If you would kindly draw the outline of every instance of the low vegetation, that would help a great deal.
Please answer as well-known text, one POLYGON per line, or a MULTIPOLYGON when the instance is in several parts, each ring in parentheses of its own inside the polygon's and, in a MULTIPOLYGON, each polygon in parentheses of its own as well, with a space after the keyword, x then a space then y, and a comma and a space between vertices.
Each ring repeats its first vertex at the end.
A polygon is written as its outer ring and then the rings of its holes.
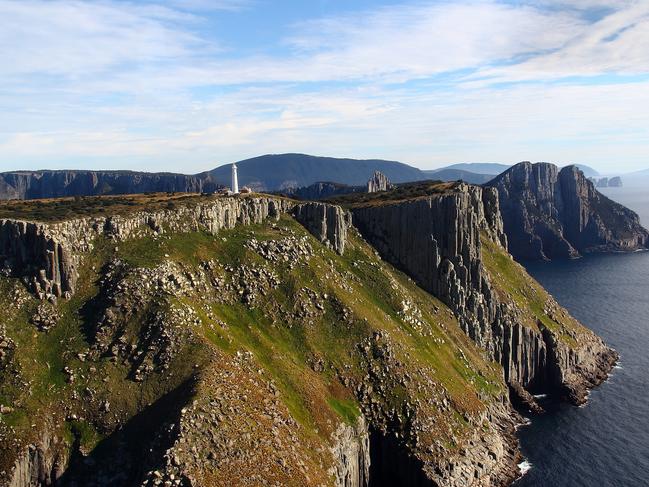
MULTIPOLYGON (((238 449, 229 465, 173 446, 185 466, 179 475, 227 486, 229 475, 260 475, 290 485, 309 485, 329 476, 331 438, 340 424, 354 425, 361 411, 376 424, 406 425, 416 415, 435 419, 425 438, 404 438, 416 449, 422 441, 459 449, 463 436, 472 432, 467 418, 478 417, 492 401, 499 401, 505 392, 500 367, 484 360, 483 354, 461 331, 449 309, 379 257, 353 230, 343 257, 324 247, 287 215, 275 223, 239 227, 211 236, 203 233, 167 234, 114 244, 98 240, 93 256, 86 256, 75 297, 50 304, 37 301, 18 279, 0 277, 3 337, 11 343, 0 383, 0 403, 10 408, 0 416, 1 470, 9 471, 18 451, 48 430, 64 440, 58 447, 71 461, 68 478, 81 480, 91 472, 85 459, 92 458, 92 473, 108 479, 125 475, 135 480, 145 464, 150 471, 175 464, 166 449, 184 435, 196 435, 191 441, 205 450, 231 451, 230 438, 220 439, 227 429, 168 427, 169 421, 207 421, 200 408, 222 401, 221 412, 230 428, 248 431, 241 439, 258 446, 238 449), (29 319, 44 305, 59 319, 48 331, 39 330, 29 319), (134 465, 117 467, 111 459, 126 447, 134 465), (268 430, 250 429, 245 422, 258 417, 259 422, 270 421, 268 430), (254 407, 258 402, 275 411, 274 422, 254 407), (267 442, 275 442, 275 459, 261 456, 267 442), (300 444, 304 451, 295 459, 289 445, 300 444), (161 431, 171 431, 169 438, 158 437, 161 431), (224 395, 223 390, 237 386, 233 393, 224 395), (145 411, 148 424, 140 425, 145 411)), ((62 218, 66 211, 80 212, 75 205, 87 202, 88 215, 104 206, 91 198, 63 203, 63 213, 40 213, 36 202, 29 209, 43 218, 62 218)), ((146 205, 184 204, 201 196, 145 196, 146 205)), ((113 212, 143 205, 131 197, 117 197, 108 205, 113 212)))

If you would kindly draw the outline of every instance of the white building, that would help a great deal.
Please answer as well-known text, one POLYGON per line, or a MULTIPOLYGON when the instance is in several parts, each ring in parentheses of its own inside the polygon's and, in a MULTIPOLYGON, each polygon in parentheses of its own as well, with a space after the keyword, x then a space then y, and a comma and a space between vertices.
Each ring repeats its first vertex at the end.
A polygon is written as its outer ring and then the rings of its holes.
POLYGON ((235 195, 239 193, 238 181, 237 166, 233 162, 232 167, 232 191, 235 195))

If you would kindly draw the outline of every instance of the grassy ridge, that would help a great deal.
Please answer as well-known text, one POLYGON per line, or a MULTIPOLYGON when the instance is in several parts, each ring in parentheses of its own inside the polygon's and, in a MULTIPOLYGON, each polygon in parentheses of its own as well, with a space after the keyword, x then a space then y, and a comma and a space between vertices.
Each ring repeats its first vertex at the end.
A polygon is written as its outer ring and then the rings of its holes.
POLYGON ((537 330, 539 329, 539 323, 556 333, 563 341, 572 346, 576 345, 575 334, 581 333, 586 330, 563 309, 558 307, 547 291, 527 273, 521 265, 515 262, 511 256, 501 247, 493 243, 487 236, 483 235, 481 239, 483 260, 497 293, 503 301, 512 300, 523 313, 522 317, 525 325, 537 330), (550 316, 546 311, 550 305, 558 311, 550 316))
POLYGON ((60 301, 55 305, 63 318, 50 332, 39 332, 28 320, 39 304, 15 279, 0 278, 2 306, 11 311, 3 317, 9 335, 17 344, 15 362, 20 380, 0 383, 0 402, 14 405, 15 411, 0 418, 8 436, 31 442, 37 431, 30 425, 48 416, 71 445, 76 439, 86 453, 109 438, 114 430, 181 383, 210 361, 210 350, 233 357, 242 352, 251 352, 256 364, 278 386, 279 398, 300 426, 299 431, 312 444, 325 446, 339 422, 353 423, 367 405, 360 402, 357 388, 370 382, 374 399, 386 411, 402 411, 416 403, 418 414, 435 418, 434 429, 425 433, 427 440, 455 446, 456 436, 471 432, 465 416, 481 412, 487 403, 501 397, 505 390, 499 366, 485 361, 482 352, 463 334, 448 307, 415 285, 411 279, 379 259, 374 251, 352 231, 343 257, 324 247, 289 216, 276 223, 239 227, 211 236, 200 232, 147 237, 118 244, 97 240, 95 253, 84 260, 77 294, 69 301, 60 301), (122 323, 124 338, 136 344, 151 306, 172 320, 176 309, 191 309, 199 321, 167 372, 154 372, 141 383, 133 382, 129 364, 106 355, 93 362, 77 358, 92 345, 87 331, 101 311, 99 279, 107 262, 117 259, 133 271, 139 268, 152 269, 171 261, 187 272, 197 273, 205 260, 216 262, 214 274, 225 282, 225 287, 184 293, 178 296, 156 295, 144 302, 128 322, 122 323), (250 240, 280 240, 288 237, 305 238, 313 251, 311 256, 298 261, 268 261, 245 244, 250 240), (244 267, 273 272, 280 284, 260 291, 252 303, 246 303, 234 288, 236 273, 244 267), (13 288, 26 297, 24 305, 11 307, 13 288), (430 400, 445 401, 448 396, 452 409, 443 413, 430 400), (69 384, 64 368, 73 368, 77 379, 69 384), (111 405, 110 413, 102 413, 98 407, 107 400, 111 405), (386 374, 383 378, 374 377, 374 366, 386 374), (92 401, 86 398, 88 388, 97 392, 92 401), (78 417, 64 422, 70 412, 78 417))

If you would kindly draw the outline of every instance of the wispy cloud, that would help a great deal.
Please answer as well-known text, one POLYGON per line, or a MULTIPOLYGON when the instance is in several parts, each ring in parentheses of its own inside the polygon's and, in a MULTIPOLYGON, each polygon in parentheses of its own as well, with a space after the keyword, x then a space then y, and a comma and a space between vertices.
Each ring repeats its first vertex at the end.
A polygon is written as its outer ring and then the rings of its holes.
POLYGON ((297 150, 339 155, 401 158, 426 166, 461 160, 557 159, 604 164, 615 150, 630 166, 644 163, 642 147, 649 138, 649 4, 632 0, 530 0, 524 3, 493 0, 438 1, 394 4, 361 11, 348 10, 284 25, 275 18, 275 48, 246 49, 245 54, 219 31, 220 14, 253 16, 262 0, 176 0, 168 2, 0 0, 0 170, 25 166, 93 165, 195 171, 255 153, 297 150))

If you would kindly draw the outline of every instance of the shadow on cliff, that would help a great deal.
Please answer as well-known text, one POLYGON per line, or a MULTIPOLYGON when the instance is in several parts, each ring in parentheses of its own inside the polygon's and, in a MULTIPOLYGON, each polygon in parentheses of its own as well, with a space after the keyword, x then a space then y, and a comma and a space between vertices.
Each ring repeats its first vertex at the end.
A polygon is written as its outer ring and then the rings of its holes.
POLYGON ((79 452, 79 437, 75 438, 74 450, 67 469, 56 482, 56 486, 76 487, 85 486, 125 486, 140 485, 148 471, 163 468, 163 453, 173 445, 177 433, 170 427, 179 421, 182 407, 186 405, 193 396, 194 387, 196 382, 195 378, 190 378, 174 389, 166 394, 134 416, 121 427, 103 440, 86 457, 79 452))
POLYGON ((370 430, 370 467, 368 487, 436 487, 437 483, 428 478, 423 471, 423 462, 413 456, 409 455, 394 436, 385 434, 376 430, 370 430))

